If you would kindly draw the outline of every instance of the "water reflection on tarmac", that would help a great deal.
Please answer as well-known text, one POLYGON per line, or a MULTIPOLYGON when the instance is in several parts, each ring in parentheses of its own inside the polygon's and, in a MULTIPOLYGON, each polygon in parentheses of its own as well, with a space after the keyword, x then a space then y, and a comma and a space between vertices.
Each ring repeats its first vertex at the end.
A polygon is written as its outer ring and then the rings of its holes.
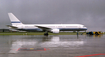
MULTIPOLYGON (((15 35, 13 36, 0 36, 0 57, 70 57, 79 56, 92 54, 105 53, 105 49, 104 51, 105 45, 105 35, 79 35, 78 37, 75 35, 52 35, 48 36, 38 35, 18 35, 20 36, 15 35)), ((100 56, 102 56, 101 54, 100 56)))

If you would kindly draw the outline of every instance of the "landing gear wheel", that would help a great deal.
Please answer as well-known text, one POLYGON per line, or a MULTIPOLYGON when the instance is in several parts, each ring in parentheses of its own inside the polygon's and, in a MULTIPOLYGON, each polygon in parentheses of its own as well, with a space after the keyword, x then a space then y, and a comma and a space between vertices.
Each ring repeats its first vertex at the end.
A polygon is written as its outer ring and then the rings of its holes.
POLYGON ((44 33, 44 36, 48 36, 49 34, 48 33, 44 33))

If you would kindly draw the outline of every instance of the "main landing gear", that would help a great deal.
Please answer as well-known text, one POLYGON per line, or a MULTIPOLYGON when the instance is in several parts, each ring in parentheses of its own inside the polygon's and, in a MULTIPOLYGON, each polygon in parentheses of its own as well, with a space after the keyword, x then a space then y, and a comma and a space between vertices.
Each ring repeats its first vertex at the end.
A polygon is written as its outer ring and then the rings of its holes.
POLYGON ((49 35, 47 31, 46 33, 45 31, 44 36, 48 36, 49 35))

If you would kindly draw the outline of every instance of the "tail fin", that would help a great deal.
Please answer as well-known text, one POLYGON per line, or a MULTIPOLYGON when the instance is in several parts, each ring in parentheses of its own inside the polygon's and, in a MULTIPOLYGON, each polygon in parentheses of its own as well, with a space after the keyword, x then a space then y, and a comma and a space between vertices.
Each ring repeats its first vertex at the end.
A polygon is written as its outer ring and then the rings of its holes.
POLYGON ((22 25, 22 21, 21 23, 19 19, 15 17, 16 16, 11 13, 8 13, 10 20, 13 26, 14 25, 22 25))

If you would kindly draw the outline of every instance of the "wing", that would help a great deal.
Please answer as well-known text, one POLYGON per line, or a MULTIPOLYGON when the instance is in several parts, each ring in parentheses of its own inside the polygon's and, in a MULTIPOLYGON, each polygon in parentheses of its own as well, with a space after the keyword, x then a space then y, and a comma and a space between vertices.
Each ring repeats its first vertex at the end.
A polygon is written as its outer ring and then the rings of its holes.
POLYGON ((37 27, 44 30, 50 29, 52 28, 41 26, 35 26, 37 27))
POLYGON ((12 28, 16 29, 18 27, 8 25, 6 26, 12 28))

